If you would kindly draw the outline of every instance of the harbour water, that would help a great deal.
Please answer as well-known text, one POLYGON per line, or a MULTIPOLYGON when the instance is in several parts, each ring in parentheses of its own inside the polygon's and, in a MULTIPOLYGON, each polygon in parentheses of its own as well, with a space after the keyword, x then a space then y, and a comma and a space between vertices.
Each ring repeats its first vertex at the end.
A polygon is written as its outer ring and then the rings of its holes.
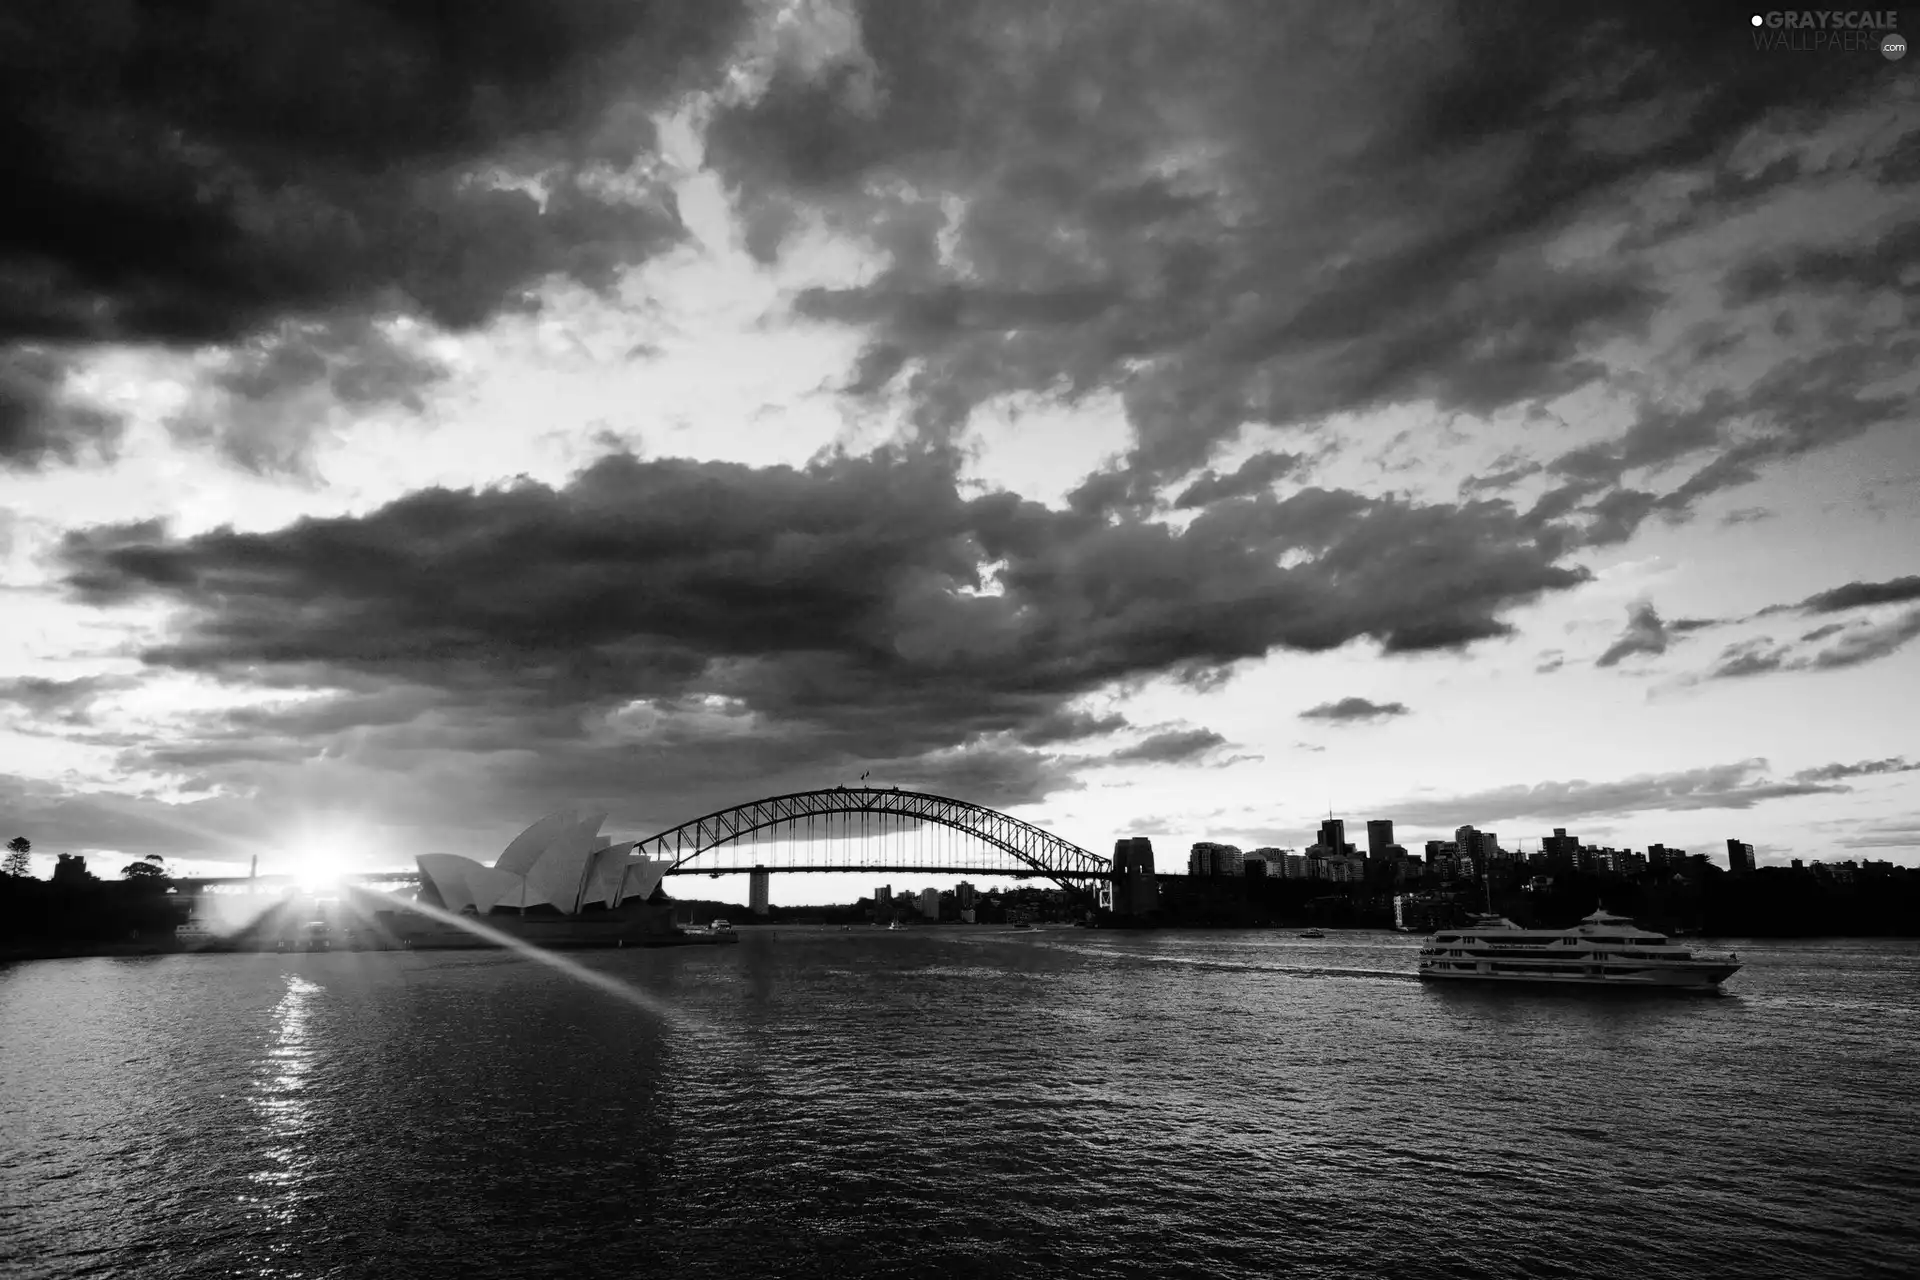
POLYGON ((780 928, 728 948, 580 953, 572 959, 645 994, 630 1001, 513 954, 385 952, 61 960, 0 966, 0 1271, 16 1277, 953 1276, 1597 1276, 1731 1278, 1920 1275, 1920 1090, 1920 949, 1912 941, 1712 942, 1746 963, 1721 997, 1440 988, 1412 978, 1418 938, 1391 935, 966 929, 838 932, 780 928))

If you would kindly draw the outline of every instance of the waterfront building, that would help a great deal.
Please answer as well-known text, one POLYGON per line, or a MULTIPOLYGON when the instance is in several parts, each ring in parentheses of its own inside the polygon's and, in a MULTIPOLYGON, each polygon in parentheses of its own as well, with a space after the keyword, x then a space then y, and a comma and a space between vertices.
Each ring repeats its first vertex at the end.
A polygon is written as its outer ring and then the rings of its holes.
POLYGON ((895 917, 890 885, 877 886, 874 895, 874 919, 876 923, 886 924, 895 917))
POLYGON ((1237 846, 1208 841, 1194 843, 1190 853, 1189 874, 1199 876, 1223 876, 1238 877, 1244 874, 1244 854, 1237 846))
POLYGON ((1367 821, 1368 857, 1376 859, 1386 858, 1394 844, 1393 820, 1387 819, 1377 819, 1367 821))
POLYGON ((1689 856, 1684 849, 1671 848, 1658 843, 1649 845, 1647 852, 1648 863, 1653 870, 1670 873, 1680 873, 1688 870, 1689 856))
POLYGON ((1324 855, 1312 861, 1313 870, 1312 878, 1330 882, 1347 883, 1364 880, 1365 859, 1341 853, 1324 855))
POLYGON ((631 853, 637 842, 613 843, 598 834, 607 814, 563 810, 542 818, 515 837, 490 867, 465 856, 438 853, 418 855, 415 859, 420 878, 420 901, 452 912, 485 915, 497 910, 526 912, 531 909, 572 916, 592 908, 612 909, 629 899, 645 901, 657 887, 671 863, 646 859, 631 853))
POLYGON ((936 888, 928 888, 921 891, 916 897, 916 906, 921 915, 928 920, 938 922, 940 914, 940 890, 936 888))
POLYGON ((1733 839, 1727 839, 1729 869, 1735 873, 1749 873, 1756 869, 1753 845, 1733 839))

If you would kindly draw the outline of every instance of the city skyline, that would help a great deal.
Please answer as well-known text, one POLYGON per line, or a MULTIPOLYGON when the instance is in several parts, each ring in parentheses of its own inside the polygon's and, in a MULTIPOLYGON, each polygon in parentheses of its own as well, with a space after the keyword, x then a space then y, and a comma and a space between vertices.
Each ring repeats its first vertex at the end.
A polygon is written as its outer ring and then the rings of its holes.
MULTIPOLYGON (((29 127, 37 215, 5 227, 0 276, 0 837, 31 838, 38 875, 63 851, 111 865, 154 852, 192 871, 490 852, 541 812, 590 805, 626 840, 753 798, 862 779, 994 806, 1102 854, 1120 837, 1301 846, 1327 813, 1393 820, 1406 847, 1462 825, 1709 851, 1737 832, 1763 865, 1860 856, 1920 865, 1912 705, 1920 704, 1920 428, 1914 421, 1920 136, 1913 60, 1755 47, 1746 14, 1165 6, 841 5, 711 5, 660 26, 645 5, 524 40, 509 25, 441 46, 343 4, 327 13, 420 74, 314 112, 301 93, 362 72, 327 40, 247 46, 188 29, 162 75, 50 82, 29 127)), ((29 31, 45 66, 92 65, 58 25, 29 31)))

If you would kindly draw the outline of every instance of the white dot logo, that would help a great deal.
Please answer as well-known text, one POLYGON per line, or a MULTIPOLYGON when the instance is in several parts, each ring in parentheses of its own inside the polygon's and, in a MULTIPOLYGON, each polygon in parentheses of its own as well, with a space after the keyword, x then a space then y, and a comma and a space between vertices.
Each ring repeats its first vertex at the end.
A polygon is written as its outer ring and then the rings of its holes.
POLYGON ((1754 14, 1751 19, 1751 24, 1755 27, 1763 26, 1764 20, 1761 14, 1754 14))
POLYGON ((1886 59, 1890 61, 1898 61, 1903 57, 1906 51, 1906 43, 1903 37, 1897 34, 1889 34, 1882 40, 1881 51, 1886 59))

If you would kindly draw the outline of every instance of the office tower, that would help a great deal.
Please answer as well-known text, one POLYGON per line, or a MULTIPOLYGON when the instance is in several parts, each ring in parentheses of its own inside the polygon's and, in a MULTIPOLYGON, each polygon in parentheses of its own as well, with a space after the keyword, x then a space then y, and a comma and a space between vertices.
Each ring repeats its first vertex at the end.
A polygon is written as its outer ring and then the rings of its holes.
POLYGON ((1190 854, 1189 874, 1200 876, 1223 876, 1238 877, 1244 873, 1244 854, 1237 846, 1208 841, 1194 843, 1190 854))
POLYGON ((1734 839, 1728 839, 1727 846, 1730 871, 1737 873, 1745 873, 1755 870, 1755 862, 1753 846, 1734 839))
POLYGON ((1337 856, 1345 852, 1344 820, 1331 817, 1320 824, 1319 833, 1319 843, 1337 856))
POLYGON ((1367 824, 1368 857, 1376 859, 1385 857, 1394 843, 1393 820, 1369 820, 1367 824))

